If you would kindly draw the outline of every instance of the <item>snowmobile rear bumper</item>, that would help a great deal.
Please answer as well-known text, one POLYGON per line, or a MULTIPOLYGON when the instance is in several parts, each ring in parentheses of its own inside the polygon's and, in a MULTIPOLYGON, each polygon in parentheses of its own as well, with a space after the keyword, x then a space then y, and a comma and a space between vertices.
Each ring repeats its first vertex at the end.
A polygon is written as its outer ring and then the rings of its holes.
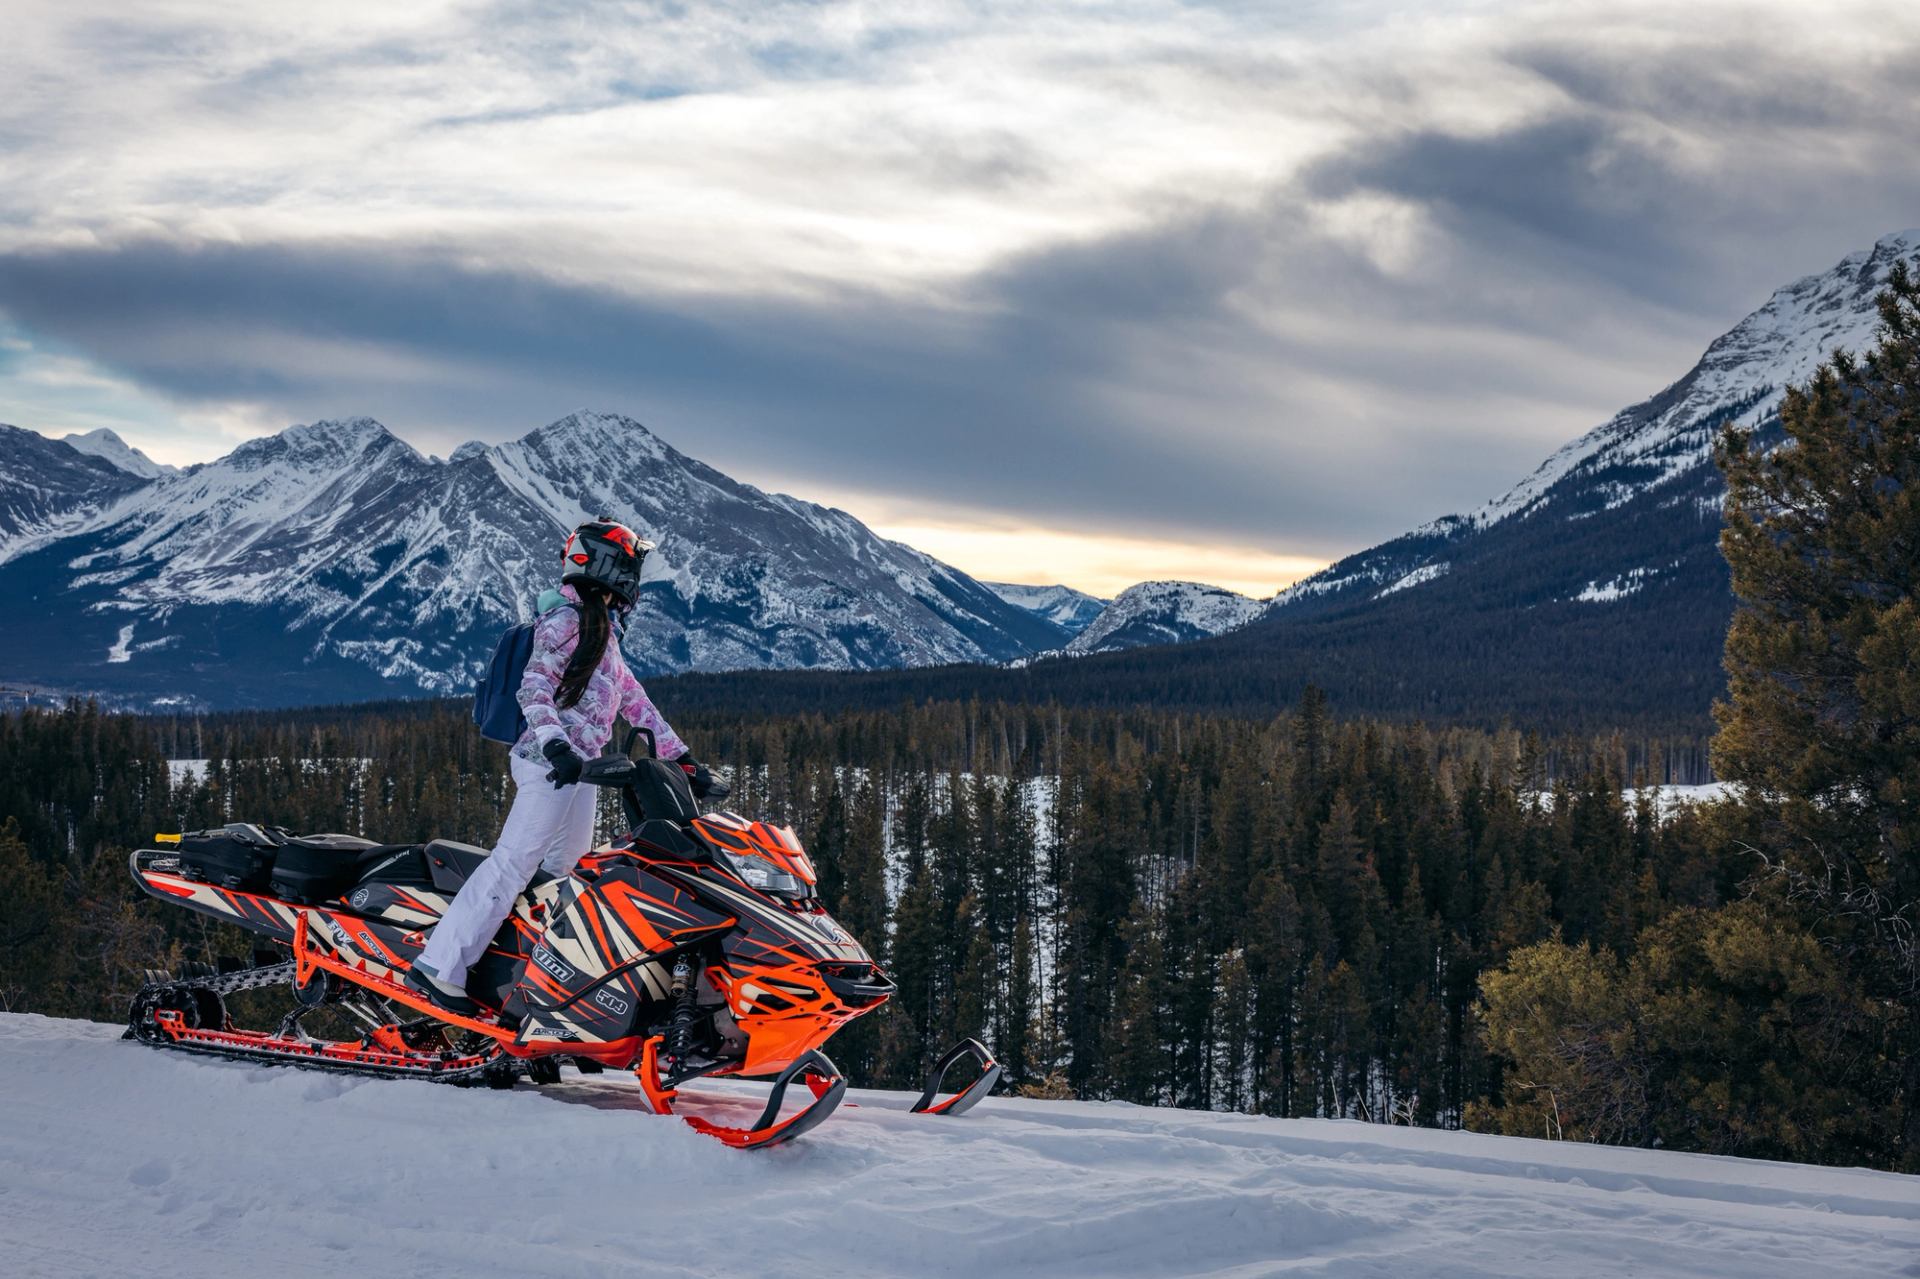
POLYGON ((912 1108, 913 1113, 957 1116, 966 1112, 989 1094, 1000 1079, 1003 1069, 978 1040, 969 1038, 958 1043, 936 1062, 921 1096, 912 1108), (935 1102, 949 1070, 963 1059, 969 1057, 978 1063, 982 1073, 970 1085, 941 1101, 935 1102))

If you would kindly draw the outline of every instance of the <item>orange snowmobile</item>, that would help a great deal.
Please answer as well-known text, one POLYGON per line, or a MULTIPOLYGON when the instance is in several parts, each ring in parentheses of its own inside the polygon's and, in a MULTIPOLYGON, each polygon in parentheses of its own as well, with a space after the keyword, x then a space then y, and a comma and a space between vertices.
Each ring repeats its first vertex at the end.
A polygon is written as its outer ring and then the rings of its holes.
MULTIPOLYGON (((437 1009, 402 979, 449 900, 488 851, 452 841, 393 846, 341 835, 301 836, 248 824, 157 839, 170 847, 134 851, 131 874, 147 893, 261 935, 252 965, 229 961, 150 976, 131 1006, 129 1036, 150 1044, 246 1060, 509 1088, 521 1074, 538 1083, 557 1082, 564 1061, 585 1072, 633 1068, 654 1111, 675 1114, 680 1086, 701 1076, 772 1076, 771 1093, 757 1121, 742 1127, 683 1112, 687 1123, 735 1148, 772 1146, 812 1129, 839 1105, 848 1082, 820 1049, 839 1027, 885 1003, 895 985, 817 900, 815 869, 792 831, 721 812, 702 817, 681 769, 651 757, 630 758, 638 729, 626 749, 589 762, 581 781, 618 792, 630 833, 582 858, 572 876, 536 878, 471 975, 468 991, 485 1011, 472 1019, 437 1009), (271 1032, 235 1028, 223 996, 282 983, 292 987, 294 1006, 271 1032), (301 1028, 301 1019, 330 1006, 362 1024, 358 1039, 319 1040, 301 1028), (786 1091, 798 1079, 813 1094, 803 1107, 783 1114, 786 1091)), ((990 1092, 1002 1071, 978 1040, 965 1040, 937 1062, 914 1111, 960 1115, 990 1092), (947 1071, 970 1058, 979 1072, 966 1087, 942 1096, 947 1071)))

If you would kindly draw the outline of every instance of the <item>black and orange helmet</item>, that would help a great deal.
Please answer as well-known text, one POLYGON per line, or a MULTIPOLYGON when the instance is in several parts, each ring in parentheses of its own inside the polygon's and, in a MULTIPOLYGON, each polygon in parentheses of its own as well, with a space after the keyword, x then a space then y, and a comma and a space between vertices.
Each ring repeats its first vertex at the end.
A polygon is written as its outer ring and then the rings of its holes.
POLYGON ((630 528, 608 517, 579 525, 568 537, 563 553, 562 583, 593 582, 607 589, 623 607, 634 604, 640 587, 642 564, 647 553, 655 549, 654 544, 639 536, 630 528))

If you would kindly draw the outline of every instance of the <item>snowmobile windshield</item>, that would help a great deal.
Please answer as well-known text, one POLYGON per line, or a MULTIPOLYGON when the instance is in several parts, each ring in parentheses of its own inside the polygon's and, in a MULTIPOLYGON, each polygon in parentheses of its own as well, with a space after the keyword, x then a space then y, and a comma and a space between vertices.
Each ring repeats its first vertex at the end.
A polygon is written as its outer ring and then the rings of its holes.
POLYGON ((788 900, 801 900, 813 895, 813 888, 800 878, 779 869, 760 857, 736 852, 723 848, 717 850, 720 861, 751 888, 788 900))

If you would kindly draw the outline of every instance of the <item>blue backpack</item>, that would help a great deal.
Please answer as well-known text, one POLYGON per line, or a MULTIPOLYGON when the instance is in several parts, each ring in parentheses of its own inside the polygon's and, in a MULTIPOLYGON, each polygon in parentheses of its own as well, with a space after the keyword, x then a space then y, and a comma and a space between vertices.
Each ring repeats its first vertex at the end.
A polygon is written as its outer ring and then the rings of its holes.
MULTIPOLYGON (((525 716, 516 698, 534 647, 536 619, 509 626, 499 638, 487 671, 475 685, 474 720, 484 738, 508 744, 515 743, 526 728, 525 716)), ((558 606, 578 609, 576 605, 562 601, 558 606)))

